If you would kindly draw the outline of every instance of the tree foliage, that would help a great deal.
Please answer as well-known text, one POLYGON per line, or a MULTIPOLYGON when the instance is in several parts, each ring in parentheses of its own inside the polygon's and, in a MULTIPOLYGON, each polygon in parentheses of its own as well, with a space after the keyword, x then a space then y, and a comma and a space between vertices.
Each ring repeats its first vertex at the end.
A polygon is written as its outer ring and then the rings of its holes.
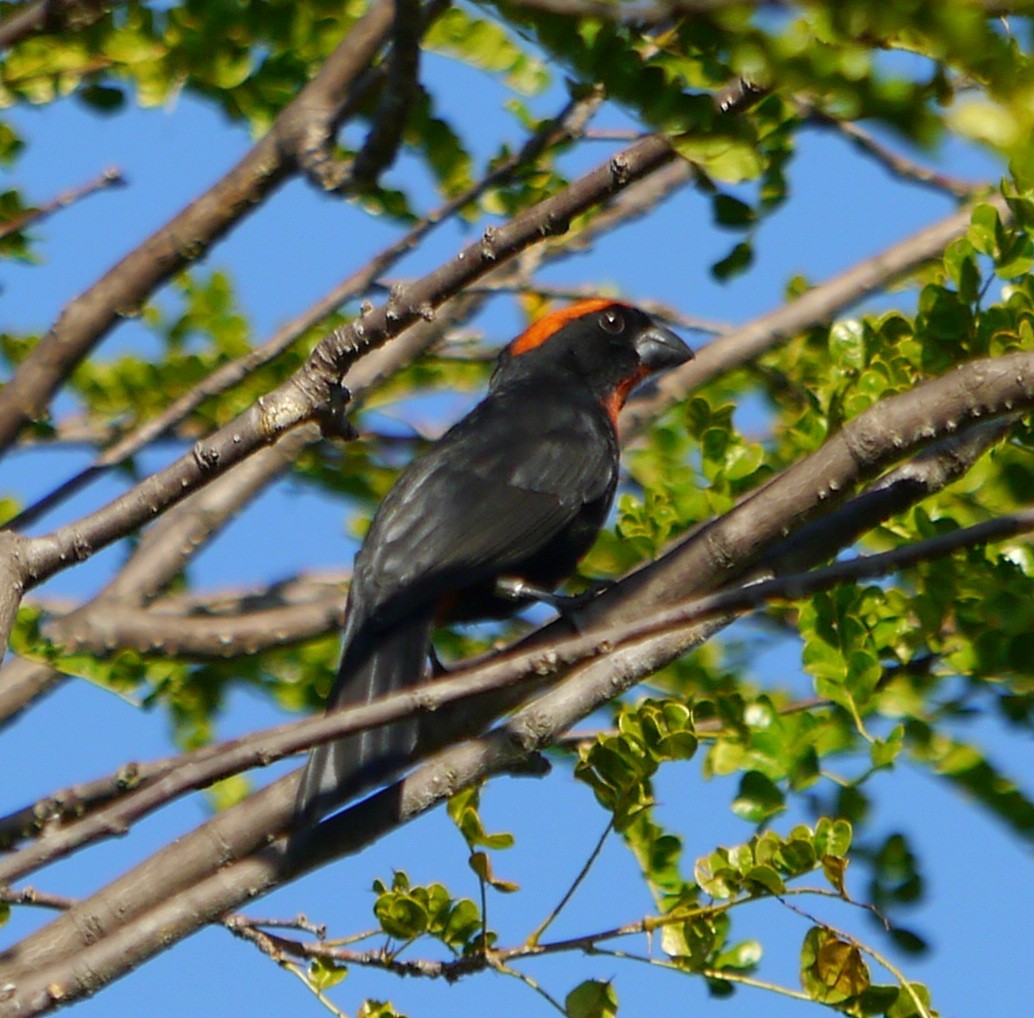
MULTIPOLYGON (((396 1014, 388 1002, 349 1000, 343 973, 360 964, 395 974, 455 979, 515 973, 564 1015, 593 1018, 619 1013, 621 985, 610 966, 621 951, 704 982, 717 998, 751 984, 852 1015, 935 1016, 938 993, 908 978, 908 952, 924 948, 898 912, 924 893, 920 861, 900 833, 881 838, 869 822, 875 779, 908 762, 956 787, 1026 844, 1034 837, 1034 805, 968 731, 973 717, 994 716, 1028 739, 1034 711, 1034 569, 1030 410, 1034 397, 1034 70, 1026 5, 944 0, 936 3, 539 0, 453 5, 436 0, 57 3, 0 4, 0 109, 79 102, 110 118, 191 95, 249 131, 254 146, 222 178, 35 331, 1 331, 0 452, 38 462, 84 442, 95 461, 29 505, 2 489, 0 620, 11 651, 0 673, 0 716, 11 724, 79 676, 168 716, 178 754, 82 785, 0 818, 2 923, 12 908, 49 903, 63 913, 0 955, 0 1014, 35 1015, 84 996, 252 898, 372 842, 445 799, 481 891, 480 902, 398 870, 375 885, 376 947, 332 946, 306 926, 278 931, 235 914, 226 925, 302 977, 324 1005, 370 1016, 396 1014), (484 385, 494 350, 469 328, 483 310, 504 301, 528 321, 562 296, 542 273, 641 217, 664 217, 666 196, 690 188, 728 240, 710 268, 716 284, 754 270, 764 231, 792 193, 799 138, 814 128, 836 133, 902 180, 950 195, 959 211, 828 282, 787 278, 784 306, 757 320, 718 329, 694 362, 631 401, 622 420, 626 472, 613 524, 582 565, 583 576, 616 581, 581 611, 578 634, 561 622, 442 633, 439 649, 453 662, 495 651, 433 687, 445 747, 404 782, 346 811, 317 842, 288 846, 294 775, 254 793, 243 773, 344 731, 430 706, 409 697, 220 744, 217 720, 232 690, 248 687, 287 713, 316 712, 334 675, 343 578, 311 569, 250 590, 201 588, 191 567, 197 554, 270 487, 289 485, 334 502, 356 535, 423 435, 383 431, 383 412, 484 385), (547 748, 554 766, 591 790, 607 832, 630 852, 653 906, 647 916, 559 941, 546 935, 567 898, 522 943, 489 926, 489 896, 523 893, 504 866, 512 835, 485 830, 478 791, 493 772, 538 770, 547 748), (230 273, 204 262, 245 218, 262 216, 276 190, 298 176, 350 206, 392 240, 342 259, 343 282, 270 337, 255 334, 230 273), (19 890, 25 877, 201 787, 218 811, 208 824, 77 903, 19 890), (731 778, 729 808, 756 833, 691 860, 657 808, 656 781, 688 760, 705 776, 731 778), (742 915, 766 900, 781 902, 801 919, 799 969, 776 986, 756 975, 766 943, 738 933, 742 915), (504 86, 507 141, 486 157, 478 124, 437 94, 460 67, 504 86), (523 972, 525 960, 566 950, 607 958, 607 968, 553 997, 523 972), (117 543, 121 558, 103 587, 70 606, 35 588, 117 543), (938 147, 965 142, 993 156, 1002 179, 971 184, 928 166, 938 147), (416 277, 399 277, 396 265, 447 222, 463 224, 469 242, 416 277), (105 472, 124 479, 123 494, 59 525, 51 514, 105 472), (773 642, 798 659, 812 686, 756 675, 773 642), (839 926, 852 904, 868 905, 892 930, 860 939, 839 926), (611 140, 592 133, 599 110, 619 109, 636 130, 611 140), (135 341, 111 356, 99 342, 131 327, 135 341), (176 457, 158 469, 148 453, 164 440, 176 457), (554 116, 542 116, 542 98, 562 100, 554 116), (728 630, 746 612, 757 626, 728 630)), ((45 256, 45 218, 121 181, 114 172, 41 205, 17 171, 30 143, 0 118, 0 160, 18 182, 0 193, 0 256, 30 264, 45 256)), ((706 331, 680 308, 657 307, 676 324, 706 331)), ((606 289, 587 259, 580 294, 606 289)))

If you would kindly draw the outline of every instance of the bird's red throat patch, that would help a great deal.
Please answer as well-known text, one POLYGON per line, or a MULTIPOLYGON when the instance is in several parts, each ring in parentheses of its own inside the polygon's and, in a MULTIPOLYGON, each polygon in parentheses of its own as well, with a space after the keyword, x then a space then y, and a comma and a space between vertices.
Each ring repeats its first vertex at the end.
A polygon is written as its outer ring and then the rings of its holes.
POLYGON ((604 298, 595 298, 575 302, 569 306, 547 314, 537 320, 510 344, 509 349, 510 353, 515 356, 523 354, 540 346, 567 324, 594 312, 613 306, 626 307, 621 302, 604 298))
POLYGON ((620 382, 604 401, 604 406, 616 432, 618 431, 618 417, 627 400, 629 394, 636 384, 648 377, 650 373, 643 365, 637 371, 620 382))

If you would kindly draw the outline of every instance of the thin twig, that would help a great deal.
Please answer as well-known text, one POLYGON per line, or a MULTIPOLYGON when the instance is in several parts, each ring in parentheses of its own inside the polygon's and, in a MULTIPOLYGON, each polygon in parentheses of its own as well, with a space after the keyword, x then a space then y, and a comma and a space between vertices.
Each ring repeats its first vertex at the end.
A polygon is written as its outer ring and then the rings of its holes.
POLYGON ((902 180, 920 184, 962 200, 970 199, 980 193, 988 191, 990 185, 986 182, 969 182, 945 173, 927 168, 895 151, 880 141, 871 133, 854 122, 833 116, 812 105, 801 102, 797 104, 806 118, 806 122, 821 128, 832 129, 844 137, 860 151, 874 159, 893 176, 902 180))
POLYGON ((76 903, 77 899, 65 896, 42 892, 30 887, 17 889, 6 886, 0 886, 0 902, 11 905, 31 906, 60 911, 65 911, 73 907, 76 903))
POLYGON ((0 239, 24 229, 93 194, 111 187, 123 186, 126 182, 119 168, 112 167, 103 171, 101 175, 83 184, 59 193, 56 197, 40 206, 28 210, 20 216, 0 224, 0 239))
POLYGON ((529 945, 538 945, 543 934, 558 917, 570 901, 598 858, 606 841, 613 829, 613 818, 608 822, 578 874, 559 902, 550 913, 542 922, 528 937, 526 941, 529 945))

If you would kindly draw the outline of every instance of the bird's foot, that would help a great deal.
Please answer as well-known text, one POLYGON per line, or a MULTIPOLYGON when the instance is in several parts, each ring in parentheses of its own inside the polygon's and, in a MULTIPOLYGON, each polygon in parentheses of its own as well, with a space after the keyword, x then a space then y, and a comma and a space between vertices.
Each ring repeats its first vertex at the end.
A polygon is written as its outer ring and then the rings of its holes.
POLYGON ((500 577, 496 582, 495 591, 497 595, 517 602, 531 603, 536 601, 552 606, 576 633, 581 632, 576 615, 578 611, 611 585, 611 581, 602 581, 594 584, 586 591, 573 595, 565 595, 534 586, 517 577, 500 577))

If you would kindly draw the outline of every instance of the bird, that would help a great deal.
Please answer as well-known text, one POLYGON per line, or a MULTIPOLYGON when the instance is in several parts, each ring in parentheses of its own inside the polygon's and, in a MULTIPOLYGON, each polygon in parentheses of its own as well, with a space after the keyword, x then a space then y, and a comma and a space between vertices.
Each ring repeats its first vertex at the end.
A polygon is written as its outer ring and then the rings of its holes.
MULTIPOLYGON (((635 307, 616 300, 593 297, 542 315, 500 352, 485 398, 404 469, 377 509, 355 561, 345 609, 339 670, 328 699, 328 711, 359 705, 429 680, 432 631, 443 624, 505 618, 521 608, 521 600, 501 593, 502 581, 516 581, 516 589, 551 591, 569 577, 597 537, 610 508, 619 478, 618 414, 633 387, 653 373, 685 363, 694 353, 675 333, 635 307)), ((409 718, 315 747, 309 755, 295 809, 304 827, 403 771, 418 743, 420 724, 409 718)))

